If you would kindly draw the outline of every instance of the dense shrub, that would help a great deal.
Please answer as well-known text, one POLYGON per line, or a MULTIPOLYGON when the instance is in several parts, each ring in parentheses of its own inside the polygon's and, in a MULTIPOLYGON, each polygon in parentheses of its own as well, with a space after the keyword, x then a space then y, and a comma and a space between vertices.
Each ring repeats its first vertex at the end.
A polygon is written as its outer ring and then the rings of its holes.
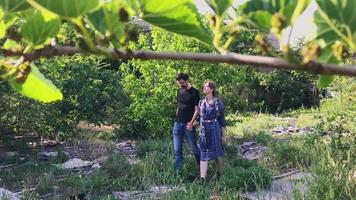
POLYGON ((120 76, 118 72, 111 69, 107 69, 108 65, 98 58, 92 57, 72 56, 74 57, 61 57, 49 60, 45 59, 41 60, 41 71, 48 77, 62 90, 64 97, 63 101, 60 101, 49 104, 45 104, 20 96, 13 92, 9 86, 4 84, 0 84, 0 112, 2 113, 0 117, 0 126, 3 131, 18 133, 29 131, 37 132, 42 135, 57 137, 58 136, 70 137, 71 133, 75 132, 77 124, 81 119, 95 124, 108 123, 112 124, 116 122, 118 118, 123 117, 121 111, 127 101, 121 91, 120 76))
POLYGON ((356 143, 356 91, 356 83, 354 79, 341 78, 335 82, 329 89, 330 93, 334 94, 334 98, 324 99, 322 102, 320 109, 321 113, 319 117, 320 121, 317 127, 317 132, 322 136, 329 136, 331 139, 331 143, 334 148, 347 148, 351 145, 356 143))

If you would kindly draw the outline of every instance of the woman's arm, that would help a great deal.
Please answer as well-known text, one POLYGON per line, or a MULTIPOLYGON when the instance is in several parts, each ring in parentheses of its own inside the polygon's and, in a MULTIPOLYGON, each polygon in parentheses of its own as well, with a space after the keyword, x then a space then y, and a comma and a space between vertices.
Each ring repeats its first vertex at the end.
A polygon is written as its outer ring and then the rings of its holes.
POLYGON ((220 127, 224 128, 226 127, 226 123, 224 111, 224 105, 222 101, 220 100, 219 99, 217 103, 218 105, 219 113, 218 120, 220 127))
POLYGON ((226 127, 226 123, 224 111, 224 105, 222 101, 220 100, 218 100, 218 106, 219 112, 218 121, 221 128, 221 132, 222 136, 221 134, 222 143, 226 142, 225 141, 226 127))

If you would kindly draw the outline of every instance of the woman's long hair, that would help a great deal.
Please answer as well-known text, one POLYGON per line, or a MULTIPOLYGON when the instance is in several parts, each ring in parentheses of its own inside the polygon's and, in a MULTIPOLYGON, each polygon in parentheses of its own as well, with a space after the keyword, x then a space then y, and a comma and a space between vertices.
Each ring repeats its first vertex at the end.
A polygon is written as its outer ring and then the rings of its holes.
POLYGON ((209 88, 210 88, 214 91, 212 93, 213 97, 218 97, 218 93, 216 83, 214 81, 210 80, 209 80, 207 81, 206 81, 204 85, 207 84, 208 84, 209 88))

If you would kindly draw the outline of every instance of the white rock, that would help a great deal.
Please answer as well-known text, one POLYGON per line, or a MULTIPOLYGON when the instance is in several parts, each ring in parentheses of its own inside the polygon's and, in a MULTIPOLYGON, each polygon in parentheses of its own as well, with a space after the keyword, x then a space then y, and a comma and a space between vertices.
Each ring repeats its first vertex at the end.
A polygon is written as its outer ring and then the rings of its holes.
POLYGON ((41 159, 52 159, 57 157, 58 156, 58 152, 50 151, 42 151, 44 152, 39 152, 37 155, 38 158, 41 159))
POLYGON ((11 157, 17 156, 18 154, 18 152, 6 152, 6 156, 11 157))
POLYGON ((242 196, 247 199, 250 200, 283 200, 287 199, 290 200, 294 200, 294 195, 297 190, 302 197, 308 190, 308 181, 310 181, 311 177, 311 175, 306 173, 300 172, 298 172, 293 174, 273 180, 269 189, 261 190, 254 192, 248 192, 243 194, 242 196))
POLYGON ((73 169, 77 168, 88 167, 94 164, 92 163, 94 162, 89 161, 85 161, 77 158, 73 158, 62 164, 57 165, 58 168, 63 169, 73 169))
POLYGON ((3 200, 20 200, 20 196, 19 196, 16 194, 10 191, 3 188, 0 188, 0 199, 3 200))
POLYGON ((101 167, 102 166, 98 163, 96 163, 92 165, 92 168, 95 169, 100 169, 101 167))

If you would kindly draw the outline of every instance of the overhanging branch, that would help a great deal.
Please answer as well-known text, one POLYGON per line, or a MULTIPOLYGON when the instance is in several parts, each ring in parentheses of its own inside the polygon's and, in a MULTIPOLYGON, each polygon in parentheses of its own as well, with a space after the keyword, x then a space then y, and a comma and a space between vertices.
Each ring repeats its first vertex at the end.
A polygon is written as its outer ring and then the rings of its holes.
POLYGON ((131 59, 154 60, 175 60, 196 61, 212 63, 218 63, 239 64, 264 67, 279 69, 298 70, 306 71, 317 74, 337 75, 350 76, 356 77, 356 66, 342 66, 333 64, 329 64, 313 62, 306 65, 304 65, 288 62, 278 58, 259 56, 245 55, 234 53, 228 53, 224 55, 209 53, 193 53, 171 52, 161 52, 147 51, 133 50, 135 51, 127 50, 128 51, 122 50, 103 48, 98 48, 98 52, 86 52, 77 47, 65 46, 49 46, 47 47, 28 54, 22 54, 18 52, 12 52, 8 50, 0 49, 0 53, 6 56, 24 56, 25 60, 35 60, 41 57, 51 57, 63 55, 73 55, 78 53, 83 54, 90 54, 104 55, 114 59, 131 59))

